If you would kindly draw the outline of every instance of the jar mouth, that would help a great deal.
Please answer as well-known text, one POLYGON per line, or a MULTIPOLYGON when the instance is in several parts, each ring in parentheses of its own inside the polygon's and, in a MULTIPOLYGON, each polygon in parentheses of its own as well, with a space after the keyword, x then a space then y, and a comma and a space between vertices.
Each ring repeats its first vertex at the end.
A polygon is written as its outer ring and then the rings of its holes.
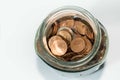
POLYGON ((56 10, 49 14, 47 18, 44 20, 42 24, 38 30, 38 34, 41 36, 37 37, 40 39, 40 43, 42 50, 43 48, 44 54, 42 54, 41 58, 47 62, 49 62, 47 63, 51 65, 53 64, 57 66, 55 67, 60 66, 66 68, 76 67, 81 66, 89 62, 96 54, 99 48, 100 43, 101 39, 101 36, 100 38, 101 34, 100 29, 98 26, 98 24, 96 20, 89 12, 82 8, 74 6, 65 6, 67 7, 62 7, 56 10), (83 58, 79 60, 75 61, 64 61, 59 59, 55 57, 53 57, 55 56, 49 53, 51 53, 48 47, 47 46, 47 41, 46 37, 47 33, 46 33, 49 29, 53 22, 54 22, 58 19, 62 17, 64 16, 62 15, 67 16, 76 16, 81 18, 89 23, 94 33, 94 38, 95 36, 94 43, 92 49, 89 53, 88 55, 87 55, 83 58))

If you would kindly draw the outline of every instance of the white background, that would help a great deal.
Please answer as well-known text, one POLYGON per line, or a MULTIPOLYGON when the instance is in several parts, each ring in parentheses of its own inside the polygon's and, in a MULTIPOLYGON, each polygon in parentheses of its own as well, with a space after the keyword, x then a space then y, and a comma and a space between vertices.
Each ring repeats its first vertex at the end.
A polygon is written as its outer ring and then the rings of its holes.
POLYGON ((120 1, 118 0, 0 0, 0 80, 120 80, 120 30, 120 1), (70 73, 67 73, 67 75, 62 74, 58 71, 50 67, 43 62, 36 54, 34 48, 34 40, 36 31, 39 26, 44 18, 53 10, 64 5, 73 5, 82 7, 86 9, 96 17, 104 25, 108 32, 110 42, 108 55, 106 60, 106 64, 104 69, 97 72, 91 75, 87 76, 76 76, 75 74, 71 74, 74 76, 69 76, 70 73))

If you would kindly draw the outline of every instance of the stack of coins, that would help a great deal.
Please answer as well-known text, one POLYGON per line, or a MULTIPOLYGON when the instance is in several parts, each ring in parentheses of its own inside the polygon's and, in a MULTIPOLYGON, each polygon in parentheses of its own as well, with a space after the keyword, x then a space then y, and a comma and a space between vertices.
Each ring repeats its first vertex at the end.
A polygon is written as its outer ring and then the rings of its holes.
POLYGON ((51 32, 48 32, 50 36, 49 36, 47 40, 48 42, 48 46, 52 54, 58 58, 59 58, 66 61, 70 61, 79 60, 89 54, 93 46, 94 42, 94 33, 91 27, 86 21, 81 19, 82 18, 75 18, 71 16, 68 16, 61 18, 57 20, 52 24, 50 29, 52 30, 48 30, 51 32))

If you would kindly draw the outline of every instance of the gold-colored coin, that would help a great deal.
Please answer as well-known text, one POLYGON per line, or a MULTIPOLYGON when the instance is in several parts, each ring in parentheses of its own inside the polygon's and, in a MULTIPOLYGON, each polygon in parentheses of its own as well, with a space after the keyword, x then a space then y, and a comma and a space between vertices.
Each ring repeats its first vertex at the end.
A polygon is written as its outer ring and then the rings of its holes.
POLYGON ((70 28, 74 26, 74 20, 72 19, 67 19, 65 20, 60 22, 60 27, 70 27, 70 28))
POLYGON ((85 35, 86 33, 86 28, 87 26, 83 23, 80 21, 75 21, 74 29, 80 34, 85 35))
POLYGON ((48 44, 49 42, 49 46, 53 55, 60 56, 64 55, 66 53, 67 49, 67 45, 65 41, 61 38, 58 36, 54 36, 50 38, 48 44))
POLYGON ((85 43, 84 39, 83 39, 79 37, 78 38, 74 38, 71 42, 70 46, 72 51, 75 52, 81 52, 85 47, 85 43))
POLYGON ((59 35, 69 42, 71 42, 72 38, 71 34, 66 30, 62 30, 58 32, 57 31, 57 35, 59 35))

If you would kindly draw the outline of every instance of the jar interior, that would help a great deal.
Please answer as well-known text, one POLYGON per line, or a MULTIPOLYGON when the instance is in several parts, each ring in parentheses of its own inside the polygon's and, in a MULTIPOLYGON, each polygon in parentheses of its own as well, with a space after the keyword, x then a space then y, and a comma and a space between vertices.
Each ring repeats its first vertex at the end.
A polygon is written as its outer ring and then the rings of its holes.
MULTIPOLYGON (((53 54, 51 51, 50 47, 48 45, 49 38, 56 35, 56 33, 53 33, 54 28, 53 25, 54 27, 57 22, 58 26, 55 27, 60 27, 59 25, 61 21, 70 20, 68 19, 73 19, 75 21, 79 21, 86 25, 87 25, 87 27, 90 31, 91 32, 93 33, 93 39, 90 39, 88 38, 93 46, 91 47, 93 48, 95 40, 95 36, 97 33, 95 28, 95 24, 90 20, 91 19, 87 17, 83 14, 77 11, 73 10, 62 10, 64 11, 59 11, 56 13, 53 14, 55 15, 50 15, 50 18, 49 16, 46 22, 44 34, 43 41, 44 45, 46 49, 50 54, 52 56, 57 59, 65 61, 75 61, 82 60, 91 54, 92 49, 87 53, 89 54, 87 54, 81 58, 78 57, 77 59, 73 60, 65 60, 63 57, 54 55, 53 54)), ((71 55, 67 54, 70 56, 73 55, 71 56, 75 56, 76 52, 75 54, 69 54, 71 55)), ((72 50, 69 50, 65 53, 67 53, 72 50)), ((72 26, 72 30, 73 28, 75 26, 72 26)), ((81 35, 82 37, 86 35, 81 35)), ((61 27, 66 27, 67 26, 63 26, 61 27)), ((65 58, 67 58, 66 56, 65 58)))

